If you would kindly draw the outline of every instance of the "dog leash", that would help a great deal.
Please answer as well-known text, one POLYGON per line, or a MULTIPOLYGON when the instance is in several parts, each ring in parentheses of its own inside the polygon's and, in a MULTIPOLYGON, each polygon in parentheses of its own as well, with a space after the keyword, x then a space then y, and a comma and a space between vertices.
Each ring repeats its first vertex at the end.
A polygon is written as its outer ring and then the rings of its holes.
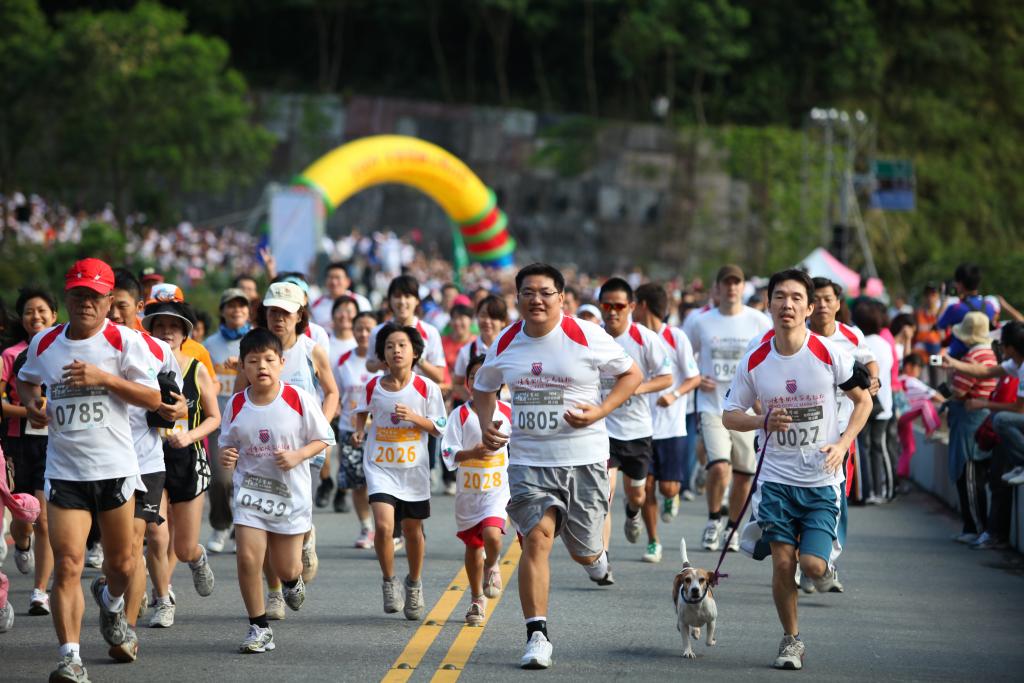
MULTIPOLYGON (((765 436, 764 442, 761 447, 757 464, 749 492, 737 518, 738 522, 742 521, 754 494, 770 437, 768 429, 768 421, 773 409, 769 409, 764 420, 763 432, 765 436)), ((720 580, 730 575, 719 571, 728 553, 729 541, 739 529, 738 525, 733 527, 725 541, 716 567, 707 584, 711 587, 717 586, 720 580)))

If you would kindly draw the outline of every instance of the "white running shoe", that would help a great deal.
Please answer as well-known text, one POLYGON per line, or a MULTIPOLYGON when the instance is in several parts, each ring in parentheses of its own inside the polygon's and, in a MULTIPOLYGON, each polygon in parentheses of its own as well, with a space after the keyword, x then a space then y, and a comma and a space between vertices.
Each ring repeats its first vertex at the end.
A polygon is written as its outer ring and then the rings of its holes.
POLYGON ((191 563, 189 563, 195 589, 198 595, 205 597, 209 596, 213 591, 215 583, 215 579, 213 571, 209 564, 207 553, 205 548, 200 545, 202 552, 200 559, 197 562, 197 566, 193 568, 191 563))
POLYGON ((790 635, 785 635, 780 643, 777 657, 773 665, 776 669, 798 670, 802 669, 803 660, 805 656, 805 647, 803 642, 790 635))
POLYGON ((2 524, 0 524, 0 566, 1 568, 8 554, 8 547, 6 541, 7 534, 9 529, 10 519, 5 510, 0 510, 0 520, 2 520, 2 524))
POLYGON ((261 653, 275 649, 272 630, 269 626, 266 628, 261 628, 254 624, 250 624, 248 633, 244 641, 239 647, 239 652, 244 654, 261 653))
POLYGON ((283 587, 283 598, 288 607, 294 611, 298 611, 302 606, 305 600, 305 584, 300 574, 294 588, 283 587))
POLYGON ((316 528, 312 525, 309 539, 302 547, 302 561, 303 569, 301 577, 305 583, 311 583, 316 576, 318 569, 319 562, 316 550, 316 528))
POLYGON ((711 551, 715 551, 719 549, 721 530, 721 521, 709 519, 703 533, 702 542, 702 547, 706 550, 711 551))
POLYGON ((800 589, 807 594, 812 594, 816 592, 815 582, 808 576, 803 573, 798 566, 797 571, 797 582, 800 589))
POLYGON ((30 605, 28 611, 28 615, 39 616, 43 616, 51 614, 49 595, 44 591, 37 589, 33 589, 30 600, 30 605))
POLYGON ((731 552, 740 552, 740 530, 737 528, 729 540, 728 545, 728 550, 731 552))
POLYGON ((521 659, 520 666, 524 669, 548 669, 552 664, 552 655, 553 649, 552 645, 540 631, 535 631, 528 642, 525 652, 521 659))
POLYGON ((87 551, 85 561, 85 565, 88 567, 98 569, 102 568, 104 557, 103 549, 101 543, 97 542, 94 546, 87 551))
POLYGON ((1024 484, 1024 470, 1020 473, 1006 481, 1010 486, 1016 486, 1024 484))
POLYGON ((423 595, 422 581, 418 581, 414 586, 407 576, 404 583, 405 598, 403 611, 406 620, 417 621, 422 619, 425 611, 425 605, 423 595))
POLYGON ((171 628, 174 624, 176 606, 171 602, 161 602, 157 601, 148 624, 150 628, 171 628))
POLYGON ((48 681, 75 683, 90 683, 87 672, 80 659, 67 655, 59 662, 58 666, 50 675, 48 681))
POLYGON ((396 576, 389 579, 384 579, 382 583, 383 601, 384 613, 391 614, 398 612, 403 607, 404 599, 404 591, 401 580, 396 576))
POLYGON ((831 567, 827 571, 820 579, 814 580, 815 589, 820 593, 844 593, 844 588, 838 577, 838 573, 835 567, 831 567))
POLYGON ((14 608, 8 600, 7 604, 0 608, 0 633, 5 633, 13 627, 14 621, 14 608))
POLYGON ((500 570, 496 564, 490 568, 486 570, 485 575, 483 589, 484 595, 488 598, 494 599, 500 594, 503 589, 503 585, 500 570))
POLYGON ((642 560, 649 563, 661 563, 663 550, 661 544, 657 542, 650 542, 647 546, 646 553, 643 555, 642 560))
POLYGON ((482 596, 472 600, 469 609, 466 614, 465 621, 468 625, 478 626, 483 623, 486 617, 486 597, 482 596))
POLYGON ((400 536, 393 538, 394 549, 393 550, 395 554, 396 554, 403 550, 405 545, 404 537, 400 536))
POLYGON ((359 536, 353 546, 360 549, 369 549, 374 547, 374 541, 375 533, 373 529, 362 529, 359 536))
POLYGON ((16 566, 20 573, 26 575, 34 572, 35 566, 35 561, 33 549, 32 537, 30 535, 29 540, 29 547, 23 550, 18 548, 16 544, 14 547, 14 554, 16 566))
POLYGON ((223 530, 214 530, 211 534, 206 545, 207 551, 211 553, 221 553, 225 551, 225 548, 230 541, 230 529, 225 529, 223 530))
POLYGON ((285 603, 282 591, 269 591, 266 603, 266 614, 268 620, 285 620, 285 603))
POLYGON ((1003 481, 1008 482, 1018 476, 1024 473, 1024 466, 1017 466, 1002 475, 1001 478, 1003 481))

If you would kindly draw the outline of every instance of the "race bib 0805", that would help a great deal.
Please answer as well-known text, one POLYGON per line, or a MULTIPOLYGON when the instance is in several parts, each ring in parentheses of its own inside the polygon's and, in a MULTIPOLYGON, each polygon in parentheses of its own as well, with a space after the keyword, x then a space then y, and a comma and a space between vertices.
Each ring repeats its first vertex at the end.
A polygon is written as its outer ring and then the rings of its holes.
POLYGON ((513 409, 513 422, 517 430, 525 434, 540 436, 548 435, 557 432, 561 425, 561 415, 564 409, 564 395, 562 389, 548 389, 537 391, 530 391, 520 390, 513 393, 512 405, 513 409))
POLYGON ((51 426, 55 432, 69 432, 90 429, 101 429, 109 426, 111 417, 111 404, 108 390, 100 387, 72 387, 62 383, 51 385, 49 390, 48 411, 51 426))

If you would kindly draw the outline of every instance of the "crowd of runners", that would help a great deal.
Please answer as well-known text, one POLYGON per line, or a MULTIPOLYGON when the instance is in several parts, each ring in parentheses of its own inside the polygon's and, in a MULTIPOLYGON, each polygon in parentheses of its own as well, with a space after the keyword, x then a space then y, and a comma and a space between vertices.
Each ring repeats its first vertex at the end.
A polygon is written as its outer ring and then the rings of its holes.
MULTIPOLYGON (((661 526, 672 521, 682 501, 704 495, 708 518, 700 544, 707 550, 772 557, 772 595, 784 633, 773 665, 800 670, 805 651, 797 619, 797 592, 842 593, 837 561, 846 539, 847 502, 879 503, 897 494, 906 471, 885 446, 900 367, 920 366, 875 343, 877 302, 854 302, 854 316, 873 329, 863 331, 842 321, 845 297, 840 285, 793 269, 773 274, 752 307, 746 274, 735 264, 720 267, 704 307, 674 306, 671 291, 659 283, 612 277, 602 282, 591 304, 552 266, 536 263, 517 271, 511 296, 482 289, 441 297, 440 306, 424 306, 422 284, 408 274, 391 279, 380 311, 354 290, 344 263, 332 263, 317 291, 298 273, 276 273, 263 293, 252 277, 241 277, 220 296, 219 317, 200 344, 193 339, 199 315, 176 285, 87 257, 69 266, 62 294, 29 287, 18 292, 13 343, 3 351, 0 377, 10 489, 37 497, 41 509, 34 523, 15 518, 9 529, 16 569, 33 580, 26 613, 52 617, 60 653, 50 681, 87 681, 79 646, 85 608, 81 579, 86 564, 102 569, 90 588, 110 658, 127 663, 139 658, 142 627, 171 628, 175 619, 174 567, 186 563, 197 595, 210 596, 217 584, 207 554, 235 551, 245 624, 239 628, 241 654, 275 649, 272 622, 301 607, 318 569, 313 507, 353 508, 361 526, 355 547, 375 551, 380 567, 383 611, 420 621, 428 610, 422 580, 431 495, 451 494, 472 595, 465 622, 479 625, 503 587, 498 561, 508 538, 523 544, 517 584, 527 633, 523 668, 549 668, 554 658, 548 630, 549 555, 558 536, 590 581, 604 587, 616 584, 608 549, 620 508, 622 534, 646 563, 663 561, 661 526), (199 536, 205 509, 213 532, 203 545, 199 536), (396 551, 404 547, 405 567, 397 567, 396 551), (438 327, 420 317, 429 308, 438 327)), ((966 377, 991 378, 1018 371, 1024 336, 1012 328, 1010 363, 999 366, 984 353, 945 362, 966 377)), ((0 574, 0 633, 13 627, 15 608, 7 577, 0 574)), ((971 310, 952 330, 961 342, 983 334, 971 310)), ((432 545, 459 542, 432 536, 432 545)))

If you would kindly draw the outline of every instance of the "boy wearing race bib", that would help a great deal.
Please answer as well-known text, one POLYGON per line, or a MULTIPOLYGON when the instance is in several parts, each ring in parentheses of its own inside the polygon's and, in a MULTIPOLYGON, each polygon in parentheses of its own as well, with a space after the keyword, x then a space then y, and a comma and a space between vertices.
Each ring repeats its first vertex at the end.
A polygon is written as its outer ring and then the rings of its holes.
POLYGON ((364 445, 364 472, 376 530, 374 545, 383 576, 382 588, 385 613, 396 613, 401 607, 407 620, 421 620, 425 609, 420 578, 425 548, 421 522, 430 516, 430 478, 428 436, 439 437, 446 423, 444 404, 440 388, 430 379, 412 373, 424 350, 424 341, 415 327, 389 324, 380 329, 376 337, 376 354, 388 367, 385 375, 369 380, 355 410, 355 429, 351 439, 353 446, 364 445), (396 515, 400 514, 409 568, 404 584, 394 574, 394 547, 392 539, 396 515), (366 432, 369 417, 373 421, 366 432))
POLYGON ((800 570, 822 588, 834 574, 834 563, 842 549, 839 529, 845 476, 842 466, 851 445, 871 412, 871 398, 855 372, 853 358, 828 340, 809 331, 805 322, 813 310, 814 285, 804 271, 786 270, 771 276, 768 291, 775 334, 746 355, 742 360, 724 401, 723 423, 726 429, 750 433, 766 426, 766 447, 756 489, 751 499, 752 520, 743 531, 743 550, 759 559, 770 550, 773 565, 772 594, 784 632, 774 667, 785 669, 802 669, 805 647, 799 636, 797 613, 797 591, 794 581, 798 548, 800 570), (854 408, 844 433, 840 433, 838 389, 852 400, 854 408), (748 414, 757 405, 770 413, 765 426, 765 416, 748 414))
POLYGON ((311 476, 307 461, 334 443, 333 434, 316 398, 302 389, 279 381, 284 363, 281 340, 267 329, 256 328, 241 340, 240 353, 248 388, 232 396, 223 415, 219 440, 223 465, 233 469, 237 563, 240 588, 249 618, 249 632, 239 649, 241 653, 257 653, 274 649, 273 633, 268 624, 261 579, 264 558, 269 552, 271 569, 284 586, 284 601, 293 611, 301 608, 305 598, 302 557, 303 536, 312 528, 312 506, 311 476))
MULTIPOLYGON (((510 498, 507 476, 508 450, 506 445, 493 452, 483 446, 479 420, 469 404, 463 404, 450 413, 442 442, 442 456, 446 467, 458 474, 455 507, 458 536, 465 544, 465 565, 472 593, 472 601, 466 616, 466 623, 479 626, 485 619, 487 598, 495 598, 503 588, 498 566, 505 524, 505 508, 510 498)), ((511 405, 498 400, 495 420, 501 423, 499 429, 506 435, 511 433, 511 405)), ((466 389, 471 392, 476 371, 486 358, 482 354, 470 358, 466 367, 466 389)))

